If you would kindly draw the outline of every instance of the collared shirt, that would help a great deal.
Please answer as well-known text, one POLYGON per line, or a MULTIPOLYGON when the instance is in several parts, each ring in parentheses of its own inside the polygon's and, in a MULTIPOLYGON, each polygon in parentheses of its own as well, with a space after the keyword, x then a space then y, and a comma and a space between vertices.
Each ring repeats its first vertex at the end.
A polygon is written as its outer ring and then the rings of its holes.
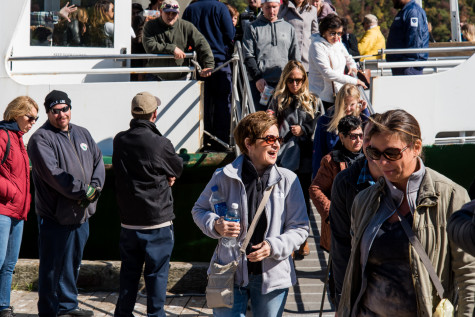
POLYGON ((370 186, 375 184, 375 182, 373 178, 370 173, 367 160, 365 160, 365 162, 361 171, 358 178, 357 185, 368 183, 370 184, 370 186))

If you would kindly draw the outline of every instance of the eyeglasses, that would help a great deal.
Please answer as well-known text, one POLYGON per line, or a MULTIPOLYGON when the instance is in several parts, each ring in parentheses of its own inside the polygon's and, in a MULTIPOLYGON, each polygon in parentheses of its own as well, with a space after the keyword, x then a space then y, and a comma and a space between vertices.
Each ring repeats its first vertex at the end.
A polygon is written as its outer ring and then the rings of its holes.
POLYGON ((287 78, 287 81, 285 81, 289 84, 293 84, 294 83, 298 85, 302 83, 303 82, 303 78, 287 78))
POLYGON ((345 136, 347 136, 352 140, 356 140, 357 138, 362 139, 363 139, 363 134, 361 133, 358 134, 354 133, 350 133, 345 136))
POLYGON ((25 115, 30 123, 35 122, 37 122, 39 118, 39 116, 34 117, 29 115, 25 115))
POLYGON ((171 4, 163 4, 161 7, 161 9, 174 9, 178 10, 179 9, 179 5, 171 4))
POLYGON ((396 161, 402 158, 403 153, 406 149, 410 147, 410 145, 408 145, 402 149, 394 148, 389 148, 385 150, 382 152, 370 146, 369 145, 366 149, 367 156, 372 160, 380 160, 382 154, 387 160, 392 161, 396 161))
POLYGON ((62 112, 67 112, 69 111, 71 107, 68 105, 62 108, 56 109, 51 108, 50 110, 53 114, 57 115, 61 113, 62 112))
POLYGON ((259 138, 255 138, 258 139, 260 139, 265 140, 265 141, 267 144, 272 145, 277 141, 281 144, 283 143, 283 139, 282 137, 278 137, 273 135, 267 135, 267 136, 259 138))

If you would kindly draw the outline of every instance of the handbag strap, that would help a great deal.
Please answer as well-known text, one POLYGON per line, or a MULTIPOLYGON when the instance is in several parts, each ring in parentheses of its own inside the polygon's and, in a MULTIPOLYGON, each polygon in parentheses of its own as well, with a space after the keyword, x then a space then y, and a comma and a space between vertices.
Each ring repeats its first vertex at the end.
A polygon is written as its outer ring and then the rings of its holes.
MULTIPOLYGON (((333 96, 335 97, 336 95, 334 83, 335 82, 331 81, 333 96)), ((329 55, 330 66, 333 71, 333 67, 331 58, 329 55)))
POLYGON ((240 251, 243 255, 245 253, 247 246, 253 234, 258 221, 264 210, 264 208, 266 204, 275 185, 272 185, 265 190, 263 197, 254 216, 253 220, 250 226, 240 249, 240 251))
POLYGON ((413 231, 410 225, 406 219, 397 211, 398 217, 407 236, 410 242, 418 254, 431 278, 432 282, 435 287, 440 298, 443 299, 444 289, 440 281, 440 280, 436 274, 431 262, 428 256, 419 240, 413 231))

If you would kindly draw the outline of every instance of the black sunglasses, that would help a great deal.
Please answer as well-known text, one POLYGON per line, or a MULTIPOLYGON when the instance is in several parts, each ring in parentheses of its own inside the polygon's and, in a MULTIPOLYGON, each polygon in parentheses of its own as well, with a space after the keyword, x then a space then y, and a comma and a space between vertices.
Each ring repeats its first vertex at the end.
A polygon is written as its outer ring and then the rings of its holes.
POLYGON ((278 137, 273 135, 267 135, 267 136, 259 138, 255 138, 265 140, 266 143, 270 145, 274 144, 277 140, 281 145, 283 143, 283 139, 282 137, 278 137))
POLYGON ((30 123, 35 122, 37 122, 39 118, 39 116, 33 117, 35 116, 25 115, 28 119, 28 120, 30 123))
POLYGON ((289 84, 290 84, 294 83, 299 84, 303 82, 303 78, 287 78, 286 82, 289 84))
POLYGON ((396 161, 402 158, 402 154, 405 150, 409 148, 410 145, 408 145, 402 149, 394 148, 389 148, 385 150, 382 152, 370 146, 369 145, 366 149, 366 153, 368 157, 372 160, 380 160, 382 154, 387 160, 392 161, 396 161))
POLYGON ((70 110, 71 106, 68 105, 62 108, 56 109, 51 108, 50 110, 53 114, 57 115, 61 113, 62 112, 68 112, 70 110))
POLYGON ((363 139, 363 133, 355 134, 357 133, 350 133, 345 136, 347 136, 352 140, 356 140, 357 138, 362 139, 363 139))
POLYGON ((161 8, 162 9, 179 9, 179 5, 165 4, 163 4, 161 8))
POLYGON ((336 36, 337 36, 341 37, 343 33, 341 32, 330 32, 329 35, 333 37, 336 36))

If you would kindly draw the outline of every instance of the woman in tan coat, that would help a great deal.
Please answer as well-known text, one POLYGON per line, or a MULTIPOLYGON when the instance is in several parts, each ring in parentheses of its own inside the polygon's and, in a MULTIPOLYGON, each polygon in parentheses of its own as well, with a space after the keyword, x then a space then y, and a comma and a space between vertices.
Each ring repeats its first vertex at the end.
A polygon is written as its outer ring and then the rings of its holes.
POLYGON ((329 215, 331 191, 333 181, 337 174, 348 167, 357 159, 363 156, 361 149, 363 142, 362 124, 361 120, 357 117, 349 115, 344 117, 339 121, 338 128, 339 140, 335 146, 334 150, 322 158, 320 167, 309 189, 310 196, 321 217, 320 247, 329 253, 331 239, 330 232, 329 215))

